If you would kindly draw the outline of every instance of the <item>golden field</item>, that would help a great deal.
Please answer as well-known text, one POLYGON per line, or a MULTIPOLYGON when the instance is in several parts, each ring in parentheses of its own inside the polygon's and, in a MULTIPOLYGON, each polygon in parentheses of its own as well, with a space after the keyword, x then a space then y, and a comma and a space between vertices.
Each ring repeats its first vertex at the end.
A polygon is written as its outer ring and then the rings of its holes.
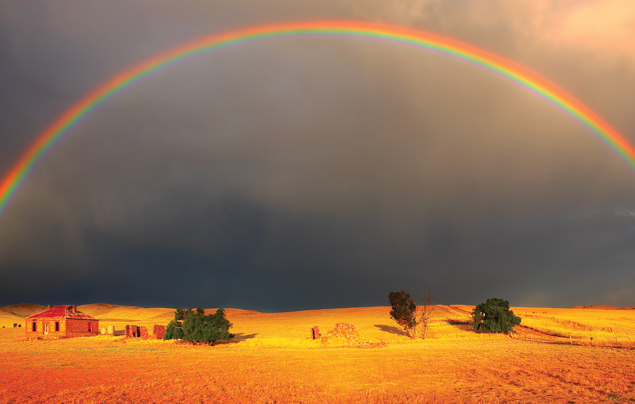
MULTIPOLYGON (((462 322, 467 320, 471 306, 436 306, 428 340, 408 338, 389 317, 389 307, 354 308, 269 314, 233 309, 225 310, 236 337, 233 341, 212 347, 167 341, 128 339, 118 335, 54 340, 25 340, 23 328, 11 327, 40 306, 17 305, 0 308, 0 344, 0 403, 168 403, 173 402, 248 403, 529 403, 635 402, 635 311, 610 308, 553 309, 549 308, 513 308, 524 320, 515 338, 503 335, 481 335, 462 322), (323 336, 337 323, 355 324, 360 339, 347 347, 309 339, 310 328, 318 325, 323 336)), ((173 317, 174 309, 153 309, 96 304, 78 307, 80 311, 100 318, 100 327, 114 325, 119 331, 127 324, 144 325, 150 329, 155 324, 166 324, 173 317)))

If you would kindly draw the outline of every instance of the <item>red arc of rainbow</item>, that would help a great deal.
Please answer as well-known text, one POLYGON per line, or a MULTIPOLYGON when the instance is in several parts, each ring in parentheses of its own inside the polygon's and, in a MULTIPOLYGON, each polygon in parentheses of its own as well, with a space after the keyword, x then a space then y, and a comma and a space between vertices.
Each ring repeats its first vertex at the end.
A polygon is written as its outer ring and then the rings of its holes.
POLYGON ((538 95, 568 114, 587 128, 623 158, 635 170, 635 149, 621 134, 585 105, 561 88, 528 68, 496 55, 453 39, 425 32, 380 24, 344 21, 316 21, 260 26, 209 36, 180 46, 151 58, 117 75, 95 89, 66 111, 36 138, 0 182, 0 217, 5 210, 9 202, 34 166, 77 122, 111 98, 145 77, 156 71, 203 53, 231 46, 262 40, 309 36, 349 37, 379 41, 428 50, 458 59, 485 69, 510 80, 538 95))

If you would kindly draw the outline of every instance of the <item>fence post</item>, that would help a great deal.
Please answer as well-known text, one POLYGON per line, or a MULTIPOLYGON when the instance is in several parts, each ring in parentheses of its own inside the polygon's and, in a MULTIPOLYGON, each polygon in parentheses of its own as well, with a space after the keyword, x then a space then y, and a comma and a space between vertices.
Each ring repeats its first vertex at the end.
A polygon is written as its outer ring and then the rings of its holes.
POLYGON ((570 343, 572 346, 572 337, 570 334, 570 343))

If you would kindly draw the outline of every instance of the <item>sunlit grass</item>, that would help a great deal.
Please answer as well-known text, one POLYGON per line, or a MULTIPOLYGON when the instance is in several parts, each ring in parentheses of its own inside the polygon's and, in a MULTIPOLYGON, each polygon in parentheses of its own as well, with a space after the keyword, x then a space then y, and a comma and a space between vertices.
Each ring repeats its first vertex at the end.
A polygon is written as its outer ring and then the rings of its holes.
MULTIPOLYGON (((24 339, 24 329, 0 329, 0 403, 29 402, 93 402, 132 403, 136 402, 299 403, 381 403, 504 402, 563 402, 635 401, 635 350, 609 348, 610 337, 629 340, 634 317, 631 311, 513 308, 523 319, 523 323, 541 332, 520 328, 517 336, 476 333, 469 324, 469 307, 437 306, 426 339, 411 340, 388 316, 389 307, 341 309, 268 314, 228 309, 228 319, 234 323, 235 339, 213 347, 158 340, 126 339, 117 335, 40 341, 24 339), (355 325, 360 343, 345 347, 310 339, 310 328, 317 325, 324 337, 337 322, 355 325), (594 336, 594 345, 569 345, 566 338, 557 335, 572 335, 572 341, 581 343, 594 336)), ((151 328, 154 323, 136 310, 137 318, 129 322, 151 328)), ((113 323, 125 326, 126 320, 113 323)), ((154 311, 147 316, 157 319, 154 311)))
POLYGON ((523 318, 522 325, 545 334, 570 340, 575 343, 594 345, 624 347, 635 347, 635 310, 613 310, 581 309, 521 308, 514 311, 523 318))

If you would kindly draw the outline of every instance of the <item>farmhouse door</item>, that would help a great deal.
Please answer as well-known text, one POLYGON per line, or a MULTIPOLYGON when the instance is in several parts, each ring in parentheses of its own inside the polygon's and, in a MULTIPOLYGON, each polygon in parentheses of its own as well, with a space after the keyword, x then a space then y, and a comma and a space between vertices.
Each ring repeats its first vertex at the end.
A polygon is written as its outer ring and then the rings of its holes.
POLYGON ((49 328, 49 324, 48 322, 44 324, 44 334, 47 335, 48 333, 49 328))

